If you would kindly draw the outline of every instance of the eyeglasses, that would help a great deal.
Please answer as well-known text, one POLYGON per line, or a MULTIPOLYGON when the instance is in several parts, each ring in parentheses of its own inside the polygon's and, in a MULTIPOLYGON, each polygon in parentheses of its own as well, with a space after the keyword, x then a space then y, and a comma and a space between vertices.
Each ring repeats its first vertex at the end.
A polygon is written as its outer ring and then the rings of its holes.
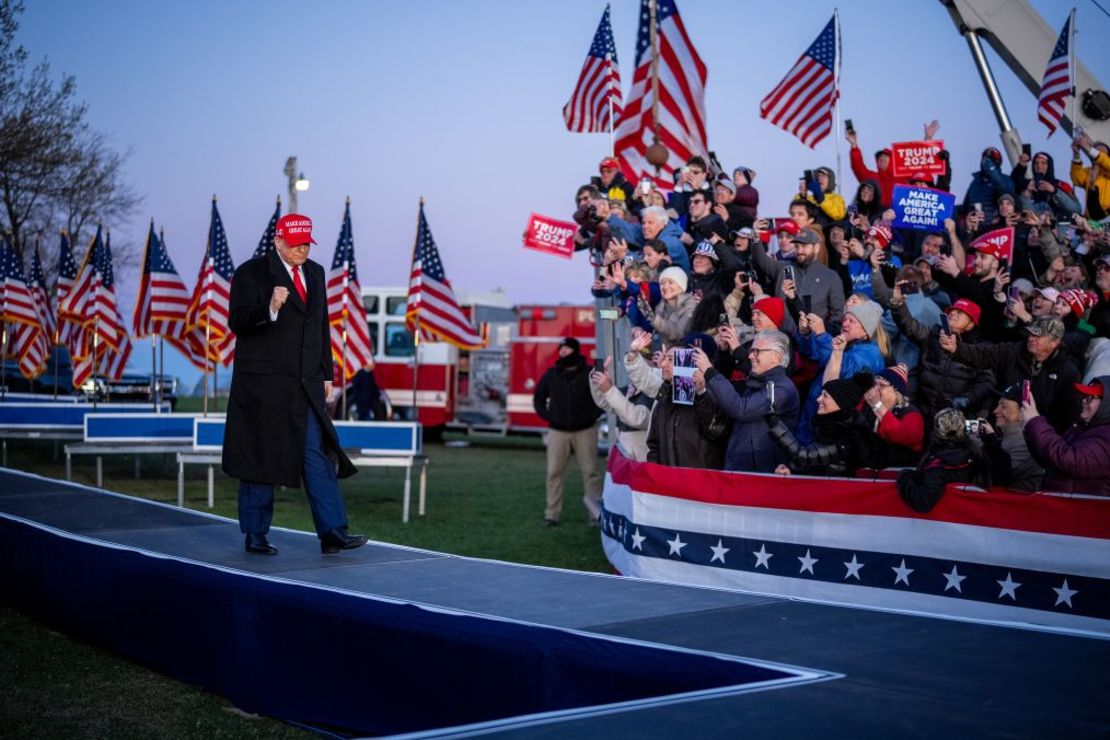
POLYGON ((703 199, 697 198, 699 199, 692 199, 689 201, 690 205, 707 203, 707 201, 703 199))
POLYGON ((776 352, 777 350, 770 348, 764 348, 752 347, 749 351, 749 355, 755 354, 757 355, 762 352, 776 352))
POLYGON ((1110 271, 1110 264, 1103 262, 1099 262, 1096 267, 1096 270, 1100 272, 1105 271, 1110 271))

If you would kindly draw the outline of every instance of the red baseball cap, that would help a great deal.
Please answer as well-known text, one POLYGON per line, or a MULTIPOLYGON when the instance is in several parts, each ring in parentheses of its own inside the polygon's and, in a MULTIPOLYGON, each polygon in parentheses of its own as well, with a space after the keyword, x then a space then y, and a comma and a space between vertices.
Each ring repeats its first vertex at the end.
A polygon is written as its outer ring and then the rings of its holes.
POLYGON ((619 169, 619 165, 616 159, 611 157, 608 157, 601 160, 599 164, 599 170, 604 169, 619 169))
POLYGON ((309 243, 316 244, 315 240, 311 237, 312 222, 309 217, 293 213, 289 213, 279 219, 276 226, 275 236, 284 240, 288 246, 297 246, 309 243))
POLYGON ((792 219, 786 218, 788 219, 777 219, 773 230, 777 233, 784 231, 788 232, 792 236, 797 236, 800 230, 796 223, 792 219))
POLYGON ((1000 246, 990 241, 984 241, 979 244, 972 247, 976 250, 992 256, 998 259, 1002 259, 1004 252, 1000 246))
POLYGON ((1100 380, 1096 379, 1091 384, 1087 385, 1079 383, 1073 383, 1074 387, 1082 394, 1099 398, 1104 398, 1104 389, 1100 380))
POLYGON ((959 310, 968 316, 972 320, 975 325, 979 325, 981 317, 981 308, 975 303, 965 298, 960 298, 947 308, 946 312, 953 310, 959 310))

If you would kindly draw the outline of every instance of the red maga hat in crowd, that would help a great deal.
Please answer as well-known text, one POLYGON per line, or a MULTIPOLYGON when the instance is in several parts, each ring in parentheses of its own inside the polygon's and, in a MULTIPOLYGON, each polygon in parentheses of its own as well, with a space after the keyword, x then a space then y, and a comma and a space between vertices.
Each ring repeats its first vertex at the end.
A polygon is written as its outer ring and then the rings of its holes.
POLYGON ((975 325, 979 325, 981 317, 981 309, 979 305, 965 298, 960 298, 947 308, 946 311, 959 310, 968 316, 972 320, 975 325))
POLYGON ((289 246, 297 246, 309 243, 316 244, 315 240, 311 237, 312 223, 311 218, 299 214, 291 213, 283 216, 278 220, 275 231, 275 236, 282 239, 289 246))

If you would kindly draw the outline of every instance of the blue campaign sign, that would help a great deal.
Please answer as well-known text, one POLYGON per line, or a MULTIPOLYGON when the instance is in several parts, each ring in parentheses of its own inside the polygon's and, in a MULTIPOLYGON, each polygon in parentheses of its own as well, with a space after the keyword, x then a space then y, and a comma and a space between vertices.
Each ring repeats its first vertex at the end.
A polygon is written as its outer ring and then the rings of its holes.
POLYGON ((943 231, 945 219, 954 218, 955 202, 955 194, 929 188, 900 185, 893 188, 893 201, 892 208, 895 213, 893 228, 905 228, 930 231, 943 231))

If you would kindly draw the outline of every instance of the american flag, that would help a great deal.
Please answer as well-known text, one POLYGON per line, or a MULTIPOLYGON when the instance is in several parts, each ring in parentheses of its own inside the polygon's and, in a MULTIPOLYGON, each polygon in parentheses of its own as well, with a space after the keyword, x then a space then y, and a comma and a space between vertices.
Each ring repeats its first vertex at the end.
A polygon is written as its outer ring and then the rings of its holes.
POLYGON ((162 241, 155 232, 153 220, 150 225, 144 256, 143 268, 133 316, 133 333, 136 339, 154 334, 176 338, 184 333, 186 315, 190 302, 190 294, 168 254, 162 241))
POLYGON ((199 368, 205 369, 206 362, 218 362, 228 366, 234 358, 235 337, 228 327, 228 309, 231 280, 235 269, 231 258, 227 239, 217 207, 217 201, 213 198, 208 242, 188 311, 186 323, 190 343, 193 347, 192 360, 199 368), (206 342, 206 332, 210 327, 210 338, 206 342))
POLYGON ((461 349, 478 349, 485 346, 485 342, 466 317, 459 305, 444 270, 440 256, 425 218, 423 204, 421 204, 406 307, 406 323, 411 332, 418 324, 422 337, 448 342, 461 349))
POLYGON ((21 373, 28 378, 33 378, 42 373, 49 348, 48 339, 40 323, 39 310, 25 280, 19 258, 9 241, 4 239, 0 252, 0 316, 10 334, 7 345, 2 348, 6 356, 17 357, 21 373))
POLYGON ((365 310, 363 306, 353 247, 353 234, 350 216, 350 205, 347 203, 338 241, 327 283, 327 297, 332 353, 337 365, 344 369, 345 380, 349 381, 361 368, 373 366, 373 350, 365 310))
POLYGON ((622 110, 621 85, 615 45, 610 20, 610 9, 607 4, 582 69, 576 87, 569 101, 563 108, 563 115, 568 132, 607 132, 620 117, 622 110), (612 118, 610 108, 610 101, 612 101, 612 118))
POLYGON ((60 314, 65 320, 80 323, 84 330, 76 343, 76 351, 70 350, 75 364, 74 383, 79 386, 77 362, 86 360, 93 363, 92 371, 99 367, 108 378, 119 380, 132 350, 130 339, 116 301, 109 234, 104 239, 99 225, 74 284, 60 308, 60 314))
POLYGON ((89 338, 82 323, 82 317, 71 318, 63 314, 63 309, 77 282, 79 268, 73 257, 70 238, 67 232, 63 230, 60 236, 57 290, 57 317, 58 335, 57 342, 66 346, 72 365, 72 377, 74 387, 81 387, 92 375, 93 366, 89 338))
POLYGON ((1070 45, 1072 22, 1070 15, 1060 34, 1045 71, 1038 100, 1038 120, 1045 124, 1049 131, 1049 137, 1054 133, 1063 116, 1065 108, 1065 100, 1072 94, 1073 86, 1070 45))
POLYGON ((830 133, 832 126, 832 111, 839 94, 840 37, 838 15, 834 14, 824 29, 775 89, 760 102, 760 116, 800 139, 802 143, 812 148, 830 133))
POLYGON ((277 223, 281 214, 281 201, 279 196, 276 205, 275 210, 252 256, 253 257, 260 257, 274 251, 274 241, 277 223))
POLYGON ((39 321, 52 344, 56 331, 56 320, 55 315, 51 308, 49 294, 46 287, 44 272, 40 258, 38 244, 32 252, 30 269, 27 284, 39 315, 39 321))
POLYGON ((704 97, 707 70, 686 32, 674 0, 658 0, 656 20, 659 55, 659 140, 668 150, 668 159, 656 178, 654 168, 646 161, 645 152, 654 141, 655 125, 653 110, 652 59, 650 33, 650 0, 641 0, 640 21, 636 48, 635 67, 627 106, 621 115, 616 133, 615 150, 625 176, 634 182, 648 175, 663 190, 674 188, 671 173, 697 154, 708 160, 704 97))

